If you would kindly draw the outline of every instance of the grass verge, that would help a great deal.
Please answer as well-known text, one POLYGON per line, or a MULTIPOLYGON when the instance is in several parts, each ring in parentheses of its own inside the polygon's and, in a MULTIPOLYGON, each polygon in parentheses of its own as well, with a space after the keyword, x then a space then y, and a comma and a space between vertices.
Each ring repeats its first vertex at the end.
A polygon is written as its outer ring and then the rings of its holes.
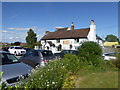
POLYGON ((104 72, 92 73, 84 75, 81 76, 81 74, 76 80, 75 87, 80 88, 118 88, 118 71, 106 71, 104 72))

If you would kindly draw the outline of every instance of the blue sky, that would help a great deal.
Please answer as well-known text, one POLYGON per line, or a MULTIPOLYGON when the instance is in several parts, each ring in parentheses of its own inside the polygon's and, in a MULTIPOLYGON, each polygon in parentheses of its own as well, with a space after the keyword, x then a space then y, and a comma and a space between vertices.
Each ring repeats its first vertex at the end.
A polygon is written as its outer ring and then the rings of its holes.
POLYGON ((118 3, 116 2, 72 2, 57 2, 59 3, 51 2, 7 2, 3 2, 2 5, 2 41, 5 42, 14 42, 16 41, 25 42, 25 38, 27 35, 27 30, 28 32, 29 28, 32 28, 35 32, 37 35, 39 41, 44 34, 44 32, 48 30, 52 32, 53 31, 54 31, 56 27, 70 27, 73 21, 76 29, 83 28, 88 28, 90 25, 90 21, 93 19, 95 22, 97 34, 103 38, 107 35, 110 34, 112 34, 118 36, 118 3))

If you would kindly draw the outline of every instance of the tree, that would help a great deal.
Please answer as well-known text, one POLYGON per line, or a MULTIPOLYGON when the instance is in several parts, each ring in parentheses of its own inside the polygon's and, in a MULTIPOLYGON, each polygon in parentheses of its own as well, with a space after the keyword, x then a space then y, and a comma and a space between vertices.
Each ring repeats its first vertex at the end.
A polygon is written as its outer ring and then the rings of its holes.
POLYGON ((107 35, 105 39, 106 41, 111 42, 118 42, 118 38, 114 35, 107 35))
POLYGON ((98 65, 99 63, 99 58, 101 57, 102 51, 101 47, 99 46, 100 45, 94 42, 90 41, 88 42, 84 42, 78 49, 78 56, 82 58, 85 62, 92 63, 94 65, 98 65))
POLYGON ((34 48, 35 44, 37 41, 36 33, 33 33, 35 32, 31 29, 27 32, 28 36, 27 35, 26 40, 27 46, 28 44, 30 48, 34 48))
POLYGON ((14 42, 14 46, 15 45, 17 46, 21 44, 21 42, 14 42))

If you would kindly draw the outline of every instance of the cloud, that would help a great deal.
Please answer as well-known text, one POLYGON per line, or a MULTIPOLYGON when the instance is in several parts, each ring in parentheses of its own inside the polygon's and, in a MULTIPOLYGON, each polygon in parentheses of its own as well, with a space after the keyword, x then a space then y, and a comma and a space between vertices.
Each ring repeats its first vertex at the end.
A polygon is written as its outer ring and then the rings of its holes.
POLYGON ((44 34, 44 31, 50 30, 50 28, 40 28, 36 26, 32 26, 34 27, 30 27, 22 28, 24 27, 16 28, 12 27, 6 29, 8 30, 1 30, 0 32, 4 32, 3 33, 2 37, 3 35, 2 40, 6 42, 11 42, 9 43, 17 41, 24 42, 26 41, 25 38, 26 40, 27 32, 30 28, 34 30, 34 31, 37 35, 37 40, 39 41, 44 34), (21 32, 16 32, 16 31, 20 31, 21 32), (22 32, 23 31, 25 32, 22 32), (9 35, 9 33, 10 33, 10 34, 9 35))
POLYGON ((33 29, 35 31, 42 31, 50 29, 48 28, 40 28, 36 26, 32 26, 34 27, 21 28, 8 28, 6 29, 10 30, 23 31, 28 31, 29 29, 33 29))
POLYGON ((13 33, 15 32, 4 30, 0 30, 0 32, 5 33, 13 33))
POLYGON ((29 30, 31 28, 8 28, 6 29, 13 30, 19 30, 17 31, 21 30, 19 31, 24 30, 29 30))

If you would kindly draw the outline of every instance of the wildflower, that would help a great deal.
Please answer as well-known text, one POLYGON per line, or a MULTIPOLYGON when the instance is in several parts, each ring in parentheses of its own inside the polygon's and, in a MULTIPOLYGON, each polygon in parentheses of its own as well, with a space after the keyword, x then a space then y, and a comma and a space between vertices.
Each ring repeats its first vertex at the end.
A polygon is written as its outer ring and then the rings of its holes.
POLYGON ((74 79, 75 77, 76 76, 71 76, 70 79, 74 79))
POLYGON ((47 88, 49 85, 50 84, 47 84, 47 88))
POLYGON ((33 79, 30 80, 33 81, 33 79))
POLYGON ((72 75, 74 73, 72 72, 68 72, 68 74, 72 75))
POLYGON ((40 77, 39 80, 41 79, 40 77))
POLYGON ((43 77, 43 75, 40 76, 43 77))
POLYGON ((55 82, 52 82, 52 84, 55 84, 55 82))

